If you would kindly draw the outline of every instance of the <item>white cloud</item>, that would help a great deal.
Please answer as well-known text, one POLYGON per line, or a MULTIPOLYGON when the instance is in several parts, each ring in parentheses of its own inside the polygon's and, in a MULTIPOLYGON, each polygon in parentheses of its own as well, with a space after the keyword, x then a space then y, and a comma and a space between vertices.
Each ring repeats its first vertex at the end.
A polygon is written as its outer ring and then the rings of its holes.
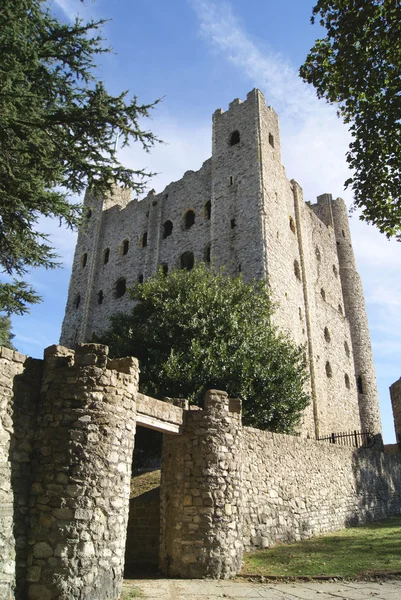
POLYGON ((91 13, 93 16, 93 6, 94 2, 90 0, 85 2, 81 2, 80 0, 53 0, 56 5, 61 9, 68 18, 72 21, 78 16, 84 18, 88 17, 91 13))

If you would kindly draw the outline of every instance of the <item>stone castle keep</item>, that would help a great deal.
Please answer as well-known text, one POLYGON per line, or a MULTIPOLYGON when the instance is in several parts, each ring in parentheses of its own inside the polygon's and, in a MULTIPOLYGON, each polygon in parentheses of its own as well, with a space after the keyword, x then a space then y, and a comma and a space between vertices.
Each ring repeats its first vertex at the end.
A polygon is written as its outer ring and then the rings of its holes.
POLYGON ((249 93, 245 102, 234 100, 227 111, 217 110, 213 117, 213 141, 212 156, 198 172, 188 171, 180 181, 172 183, 160 194, 150 193, 143 201, 131 200, 131 191, 118 189, 113 196, 105 198, 86 197, 87 222, 79 233, 61 339, 63 345, 73 347, 75 343, 89 341, 92 335, 106 329, 111 314, 128 310, 133 306, 125 287, 152 276, 160 265, 166 270, 179 267, 190 269, 196 260, 224 266, 229 274, 242 273, 244 279, 261 278, 268 282, 273 300, 277 302, 276 324, 288 332, 297 344, 305 344, 309 359, 312 403, 305 413, 302 434, 312 438, 327 435, 340 429, 365 430, 378 434, 381 430, 375 375, 362 286, 355 265, 346 206, 341 199, 333 200, 330 194, 321 195, 315 205, 305 204, 299 184, 287 179, 282 165, 278 118, 274 110, 266 105, 263 94, 256 89, 249 93))
MULTIPOLYGON (((0 600, 119 600, 124 567, 146 553, 151 535, 159 568, 165 576, 189 578, 227 578, 239 572, 244 551, 302 539, 346 526, 401 513, 401 453, 397 447, 383 448, 372 355, 361 283, 355 265, 344 201, 324 194, 314 206, 304 203, 298 183, 287 180, 281 163, 277 116, 256 89, 244 101, 234 100, 227 111, 214 114, 212 158, 197 172, 189 172, 158 195, 151 193, 142 202, 131 201, 128 191, 118 190, 109 198, 86 197, 87 222, 79 234, 61 340, 63 345, 46 348, 43 361, 0 347, 0 600), (138 393, 139 370, 136 358, 109 359, 107 346, 83 342, 106 327, 110 314, 131 309, 126 287, 155 273, 157 268, 192 268, 195 259, 226 266, 228 273, 266 279, 278 304, 275 322, 305 346, 309 357, 312 405, 305 415, 299 436, 282 435, 243 426, 241 401, 218 390, 208 390, 202 408, 188 406, 186 400, 160 400, 138 393), (142 538, 131 525, 130 488, 134 445, 139 426, 162 432, 161 483, 156 496, 142 498, 142 538), (345 429, 371 431, 371 447, 342 446, 315 439, 345 429), (152 510, 158 526, 156 540, 150 523, 152 510)), ((391 389, 397 441, 401 448, 401 378, 391 389)))

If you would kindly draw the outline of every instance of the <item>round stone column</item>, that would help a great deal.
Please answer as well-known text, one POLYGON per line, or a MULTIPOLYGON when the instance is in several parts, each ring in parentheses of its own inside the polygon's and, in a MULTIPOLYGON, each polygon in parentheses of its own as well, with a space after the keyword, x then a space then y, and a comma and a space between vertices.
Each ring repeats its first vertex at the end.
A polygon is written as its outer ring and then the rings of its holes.
POLYGON ((60 346, 49 347, 45 352, 45 369, 40 407, 31 499, 31 528, 29 539, 28 600, 117 600, 120 595, 123 571, 131 469, 135 432, 136 406, 135 401, 138 378, 138 367, 136 359, 128 358, 109 361, 107 357, 108 347, 93 344, 78 345, 75 353, 60 346))
POLYGON ((204 410, 190 410, 186 412, 184 434, 180 437, 165 434, 163 446, 161 494, 161 567, 164 573, 170 576, 189 578, 229 578, 240 571, 243 553, 242 530, 241 455, 242 426, 241 421, 241 404, 239 400, 229 399, 225 392, 213 390, 206 393, 204 410))

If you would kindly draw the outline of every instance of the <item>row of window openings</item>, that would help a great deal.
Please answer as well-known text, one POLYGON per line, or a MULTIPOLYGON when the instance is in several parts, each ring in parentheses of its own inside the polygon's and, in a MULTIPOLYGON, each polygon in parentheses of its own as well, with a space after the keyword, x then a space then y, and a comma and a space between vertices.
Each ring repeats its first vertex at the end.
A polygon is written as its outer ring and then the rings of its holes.
MULTIPOLYGON (((363 382, 361 376, 357 376, 356 381, 357 389, 359 394, 364 394, 363 382)), ((327 361, 325 366, 326 374, 328 378, 332 378, 333 374, 331 365, 329 361, 327 361)), ((350 384, 350 379, 348 374, 344 374, 345 385, 347 389, 350 389, 351 385, 350 384)))
MULTIPOLYGON (((190 210, 184 214, 184 223, 185 229, 190 229, 195 222, 195 215, 194 211, 190 210)), ((165 239, 171 235, 173 230, 173 223, 168 219, 163 225, 163 239, 165 239)), ((129 240, 127 239, 122 242, 120 249, 120 254, 125 255, 129 252, 129 240)), ((107 264, 110 257, 110 249, 106 248, 103 253, 103 264, 107 264)), ((146 247, 148 243, 148 233, 144 232, 141 238, 141 247, 146 247)), ((207 219, 210 219, 211 204, 209 200, 205 206, 205 214, 207 219)), ((84 253, 81 258, 81 266, 84 268, 87 264, 88 254, 84 253)), ((236 227, 236 223, 235 219, 232 219, 230 224, 232 229, 236 227)))
MULTIPOLYGON (((293 233, 296 233, 296 229, 295 222, 292 216, 289 217, 289 222, 290 228, 293 233)), ((321 254, 320 250, 318 246, 316 246, 315 251, 316 257, 318 262, 322 261, 321 260, 321 254)), ((333 263, 332 269, 335 276, 336 277, 338 277, 338 271, 337 267, 333 263)))
MULTIPOLYGON (((241 139, 240 134, 238 130, 235 130, 230 134, 229 139, 229 146, 233 146, 239 144, 241 139)), ((269 143, 274 149, 274 136, 270 133, 269 132, 268 141, 269 139, 269 143)))
MULTIPOLYGON (((300 282, 301 280, 301 274, 299 262, 296 259, 294 262, 294 271, 295 275, 300 282)), ((326 293, 324 289, 325 288, 321 288, 320 292, 323 300, 326 301, 326 293)), ((343 309, 341 304, 339 304, 338 307, 338 311, 339 311, 342 316, 343 314, 343 309)))
MULTIPOLYGON (((186 252, 181 255, 179 263, 181 269, 192 270, 195 261, 193 252, 186 252)), ((125 278, 120 278, 115 285, 115 298, 120 298, 126 294, 126 282, 125 278)), ((211 246, 209 243, 204 250, 204 259, 206 263, 210 263, 211 259, 211 246)), ((104 299, 104 294, 102 290, 100 290, 97 295, 97 300, 98 304, 102 304, 104 299)), ((75 309, 79 308, 81 301, 81 297, 79 294, 75 297, 74 304, 75 309)), ((165 276, 168 272, 168 264, 162 264, 161 267, 165 276)), ((143 273, 138 276, 138 283, 143 283, 144 279, 143 273)))

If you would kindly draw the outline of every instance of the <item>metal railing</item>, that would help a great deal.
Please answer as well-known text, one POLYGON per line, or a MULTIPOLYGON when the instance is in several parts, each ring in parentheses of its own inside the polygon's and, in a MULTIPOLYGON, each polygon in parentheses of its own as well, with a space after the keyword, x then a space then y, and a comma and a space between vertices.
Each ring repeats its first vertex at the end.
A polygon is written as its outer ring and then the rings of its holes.
POLYGON ((318 441, 325 441, 333 444, 337 444, 342 445, 359 448, 364 447, 371 448, 375 443, 375 436, 370 432, 353 430, 355 431, 332 433, 330 435, 317 438, 318 441))

